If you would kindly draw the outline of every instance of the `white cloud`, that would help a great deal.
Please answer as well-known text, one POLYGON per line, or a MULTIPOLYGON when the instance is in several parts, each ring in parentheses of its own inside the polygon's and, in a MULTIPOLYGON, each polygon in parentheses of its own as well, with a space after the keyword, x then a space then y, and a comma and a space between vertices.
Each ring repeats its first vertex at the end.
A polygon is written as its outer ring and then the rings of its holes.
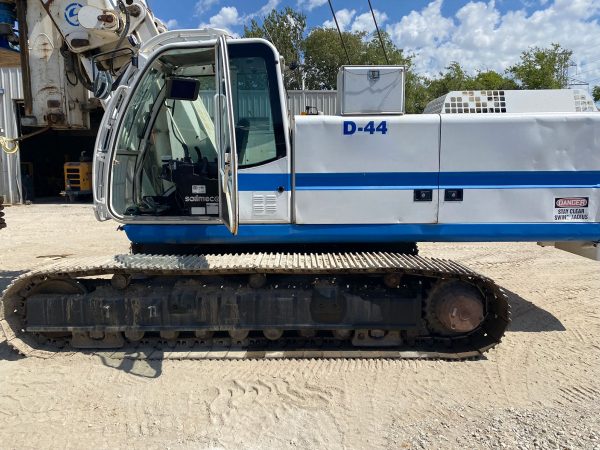
MULTIPOLYGON (((342 31, 346 31, 350 26, 354 17, 356 14, 356 10, 352 9, 353 10, 343 9, 336 12, 336 15, 339 26, 342 31)), ((335 28, 336 26, 335 22, 332 17, 332 20, 328 20, 323 23, 323 27, 328 28, 335 28)))
POLYGON ((222 7, 219 12, 215 15, 211 17, 207 23, 201 23, 198 28, 216 28, 223 29, 234 35, 236 34, 232 30, 233 27, 241 25, 243 22, 243 17, 239 13, 236 7, 232 6, 222 7))
POLYGON ((587 79, 600 78, 600 60, 594 62, 600 49, 600 25, 595 17, 600 11, 600 0, 549 0, 537 3, 542 7, 531 14, 524 9, 500 12, 494 0, 468 2, 452 16, 444 16, 442 12, 443 0, 433 0, 423 9, 411 12, 396 23, 388 24, 387 29, 396 44, 407 51, 415 53, 415 63, 417 71, 433 76, 453 61, 457 61, 468 70, 487 69, 503 71, 510 65, 518 61, 521 52, 532 46, 548 47, 552 43, 559 43, 565 48, 574 50, 573 58, 581 64, 581 71, 588 70, 581 77, 587 79))
POLYGON ((310 11, 318 7, 320 7, 324 5, 329 1, 327 0, 298 0, 297 4, 299 8, 308 9, 306 10, 310 11))
MULTIPOLYGON (((215 28, 224 29, 233 36, 238 37, 239 35, 233 29, 247 23, 250 19, 258 17, 263 17, 267 15, 280 4, 281 0, 267 0, 267 2, 260 8, 258 10, 245 15, 240 14, 238 10, 235 6, 226 6, 221 8, 218 13, 210 17, 209 21, 201 23, 197 28, 215 28)), ((198 3, 204 1, 205 3, 210 2, 214 3, 220 0, 202 0, 198 3)))
POLYGON ((454 27, 453 20, 442 16, 441 9, 443 0, 435 0, 420 12, 414 11, 403 17, 398 23, 389 25, 387 30, 395 41, 400 47, 415 49, 425 48, 435 46, 437 42, 447 38, 454 27))
POLYGON ((167 28, 170 30, 176 29, 178 26, 178 21, 175 19, 169 19, 166 23, 167 28))
POLYGON ((268 0, 268 2, 260 8, 258 12, 254 15, 264 16, 269 14, 272 10, 276 9, 279 4, 282 0, 268 0))
MULTIPOLYGON (((366 32, 370 34, 375 31, 375 26, 372 15, 370 11, 359 15, 355 9, 341 9, 336 12, 336 15, 341 31, 362 32, 366 32)), ((374 10, 375 16, 380 27, 388 20, 388 15, 384 12, 374 10)), ((327 20, 321 25, 326 28, 336 28, 335 21, 333 19, 327 20)))
MULTIPOLYGON (((365 13, 358 15, 354 20, 351 27, 351 31, 355 32, 359 32, 363 31, 370 34, 376 30, 372 15, 370 11, 365 13)), ((381 12, 375 9, 374 12, 377 22, 380 27, 388 20, 388 16, 385 12, 381 12)))
POLYGON ((196 3, 194 8, 196 15, 200 16, 204 14, 210 9, 214 6, 221 2, 219 1, 221 0, 198 0, 196 3))

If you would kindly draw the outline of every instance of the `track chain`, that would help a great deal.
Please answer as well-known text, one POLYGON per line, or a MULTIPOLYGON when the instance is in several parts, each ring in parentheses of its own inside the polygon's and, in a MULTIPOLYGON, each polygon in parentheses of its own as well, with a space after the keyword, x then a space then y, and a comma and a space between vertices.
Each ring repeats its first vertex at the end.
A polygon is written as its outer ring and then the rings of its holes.
POLYGON ((0 300, 0 327, 9 345, 23 355, 46 358, 68 350, 68 342, 43 342, 34 334, 25 331, 24 316, 26 297, 35 286, 44 281, 57 278, 107 277, 115 274, 190 277, 220 275, 265 274, 320 275, 377 274, 396 273, 440 279, 458 279, 476 286, 485 297, 489 309, 485 320, 479 328, 467 336, 451 337, 430 336, 418 339, 414 348, 403 347, 399 349, 354 347, 321 339, 288 339, 275 343, 262 339, 250 339, 240 343, 225 339, 203 341, 196 339, 178 339, 175 344, 158 339, 146 340, 118 351, 97 351, 91 352, 104 357, 120 359, 232 359, 255 358, 383 358, 460 359, 477 358, 499 343, 510 321, 510 310, 505 291, 490 280, 453 261, 394 253, 377 252, 373 253, 268 253, 175 256, 143 255, 119 255, 107 257, 92 257, 61 261, 21 275, 8 286, 0 300))
POLYGON ((4 196, 0 195, 0 229, 4 228, 7 226, 6 223, 4 216, 5 216, 4 209, 3 201, 3 197, 4 196))

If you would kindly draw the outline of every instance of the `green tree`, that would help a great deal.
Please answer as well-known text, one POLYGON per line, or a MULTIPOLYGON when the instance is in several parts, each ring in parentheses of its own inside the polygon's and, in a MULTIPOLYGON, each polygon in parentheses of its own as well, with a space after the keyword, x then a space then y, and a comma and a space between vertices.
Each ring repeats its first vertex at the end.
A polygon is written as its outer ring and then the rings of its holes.
POLYGON ((592 95, 595 102, 596 102, 600 101, 600 86, 595 86, 592 91, 592 95))
POLYGON ((520 62, 508 68, 506 72, 514 78, 523 89, 559 89, 568 87, 568 69, 573 51, 562 48, 560 44, 553 44, 548 48, 532 47, 521 54, 520 62))
POLYGON ((327 90, 336 89, 338 69, 343 65, 354 64, 361 64, 366 58, 366 49, 363 40, 365 33, 342 32, 342 37, 349 56, 347 58, 337 30, 329 28, 316 28, 311 31, 305 41, 305 59, 304 68, 307 89, 322 89, 327 90))
POLYGON ((458 62, 454 61, 447 67, 445 72, 440 72, 438 78, 426 80, 427 91, 432 100, 446 94, 451 91, 460 91, 468 89, 468 84, 473 80, 458 62))
POLYGON ((383 42, 383 48, 381 43, 381 42, 377 33, 373 33, 368 40, 363 41, 364 49, 362 58, 359 64, 372 65, 382 65, 386 64, 397 65, 405 65, 407 66, 411 64, 411 58, 404 55, 402 50, 395 45, 387 32, 381 30, 381 37, 383 42), (383 50, 385 46, 385 55, 383 50))
MULTIPOLYGON (((244 27, 244 36, 263 38, 271 41, 283 57, 286 64, 296 63, 300 63, 302 59, 304 40, 304 36, 306 29, 306 16, 300 12, 296 11, 289 7, 287 7, 282 10, 272 10, 260 23, 256 20, 252 19, 249 25, 244 27)), ((296 70, 285 70, 285 83, 286 89, 301 89, 302 85, 302 75, 300 71, 296 70)))
POLYGON ((409 69, 406 79, 405 94, 406 95, 405 102, 405 111, 409 114, 418 114, 422 113, 426 106, 433 98, 428 89, 427 85, 428 81, 426 78, 415 73, 409 69))
POLYGON ((419 77, 417 84, 409 91, 409 86, 410 80, 407 80, 407 112, 414 113, 421 113, 429 102, 452 91, 481 90, 518 89, 517 84, 511 79, 491 70, 483 71, 478 72, 475 76, 470 75, 458 62, 452 62, 444 71, 439 73, 437 77, 431 78, 419 77), (409 92, 413 96, 409 98, 409 92), (409 105, 412 107, 409 111, 409 105))
POLYGON ((519 88, 517 84, 512 78, 508 78, 497 72, 490 70, 478 72, 476 76, 466 83, 469 90, 514 90, 519 88))

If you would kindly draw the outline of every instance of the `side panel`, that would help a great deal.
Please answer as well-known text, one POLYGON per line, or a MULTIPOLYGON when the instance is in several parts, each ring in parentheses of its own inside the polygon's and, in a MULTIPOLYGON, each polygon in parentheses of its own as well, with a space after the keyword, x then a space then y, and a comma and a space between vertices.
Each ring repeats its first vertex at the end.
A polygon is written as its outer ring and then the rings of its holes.
POLYGON ((294 148, 295 190, 295 215, 297 224, 383 224, 406 223, 433 223, 437 221, 438 207, 439 135, 440 117, 435 115, 383 117, 296 116, 295 121, 294 148), (415 190, 427 190, 431 198, 425 201, 415 201, 415 190))
POLYGON ((476 115, 442 115, 440 167, 440 198, 439 223, 553 223, 598 222, 600 218, 600 116, 596 113, 568 114, 511 114, 484 116, 476 115), (445 189, 463 189, 463 201, 445 201, 445 189))
POLYGON ((291 185, 291 180, 288 156, 272 162, 251 168, 238 170, 238 183, 240 206, 240 223, 290 223, 291 185))

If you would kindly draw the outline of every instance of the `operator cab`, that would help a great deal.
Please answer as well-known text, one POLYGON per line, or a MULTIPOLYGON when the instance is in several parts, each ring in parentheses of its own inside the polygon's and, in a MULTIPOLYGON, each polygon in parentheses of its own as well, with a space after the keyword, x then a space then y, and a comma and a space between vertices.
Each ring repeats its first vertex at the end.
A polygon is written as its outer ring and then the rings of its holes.
POLYGON ((114 217, 125 223, 150 221, 171 222, 225 223, 235 233, 239 219, 237 169, 257 167, 285 157, 287 153, 278 71, 278 57, 270 45, 259 41, 228 43, 222 35, 215 45, 184 45, 159 52, 148 62, 119 114, 121 118, 114 140, 111 168, 107 181, 109 188, 109 210, 114 217))

